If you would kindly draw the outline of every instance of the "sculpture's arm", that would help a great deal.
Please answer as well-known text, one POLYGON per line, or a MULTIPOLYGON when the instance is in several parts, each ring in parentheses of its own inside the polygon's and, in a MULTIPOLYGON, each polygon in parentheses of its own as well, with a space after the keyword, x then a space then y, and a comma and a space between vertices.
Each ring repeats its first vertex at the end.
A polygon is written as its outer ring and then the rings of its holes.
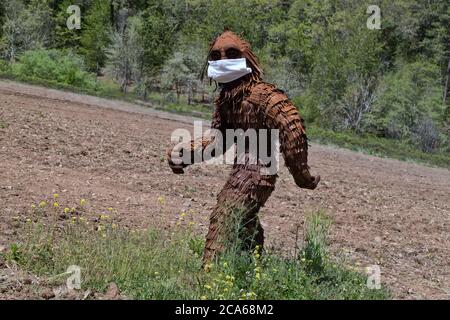
POLYGON ((298 111, 285 94, 280 91, 275 91, 267 100, 265 104, 265 112, 266 122, 269 128, 275 128, 279 130, 280 145, 280 149, 283 155, 285 162, 297 185, 302 188, 315 189, 320 180, 320 176, 312 176, 307 162, 308 150, 307 138, 305 128, 303 124, 303 120, 300 116, 298 111))
MULTIPOLYGON (((167 158, 169 166, 175 174, 183 174, 185 168, 189 165, 194 163, 194 159, 201 159, 201 162, 205 160, 203 156, 205 149, 209 147, 214 147, 213 144, 222 139, 217 139, 217 136, 213 135, 208 135, 197 139, 191 140, 189 143, 179 144, 173 148, 169 148, 167 152, 167 158), (190 154, 190 161, 186 162, 182 160, 185 159, 184 155, 186 152, 190 154)), ((219 130, 221 133, 223 132, 219 109, 217 106, 213 115, 211 125, 211 129, 219 130)), ((211 156, 215 156, 214 151, 213 151, 211 156)))

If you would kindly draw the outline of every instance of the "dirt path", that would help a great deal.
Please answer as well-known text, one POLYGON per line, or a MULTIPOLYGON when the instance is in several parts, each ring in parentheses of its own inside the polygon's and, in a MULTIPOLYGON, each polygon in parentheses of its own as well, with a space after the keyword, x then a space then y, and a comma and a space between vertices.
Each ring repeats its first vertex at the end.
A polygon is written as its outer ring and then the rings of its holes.
MULTIPOLYGON (((192 129, 192 119, 149 109, 128 103, 113 101, 9 82, 0 81, 0 248, 15 239, 14 217, 25 215, 31 204, 50 198, 53 193, 59 193, 61 205, 73 206, 82 198, 87 199, 90 212, 98 213, 112 206, 119 212, 119 223, 136 228, 142 228, 166 220, 161 227, 170 228, 183 210, 193 209, 199 232, 206 232, 208 215, 215 202, 215 197, 225 182, 229 170, 228 166, 194 165, 182 176, 173 175, 164 161, 165 150, 169 144, 171 132, 177 128, 192 129), (160 204, 157 197, 165 197, 165 205, 160 204)), ((305 213, 323 208, 333 217, 334 222, 331 231, 331 247, 334 253, 347 256, 351 262, 365 266, 379 263, 382 274, 382 282, 392 289, 396 298, 450 298, 450 171, 365 155, 341 149, 313 144, 310 153, 311 171, 320 173, 323 181, 315 192, 297 188, 287 170, 282 167, 276 189, 261 214, 269 245, 288 253, 293 251, 297 226, 302 226, 305 213)))

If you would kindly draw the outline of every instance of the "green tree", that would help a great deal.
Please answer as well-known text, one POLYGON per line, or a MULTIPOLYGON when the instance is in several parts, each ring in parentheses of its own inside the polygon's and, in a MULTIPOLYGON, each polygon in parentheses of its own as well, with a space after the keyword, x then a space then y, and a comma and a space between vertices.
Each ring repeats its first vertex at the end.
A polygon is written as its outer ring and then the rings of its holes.
POLYGON ((366 11, 367 7, 356 2, 350 2, 324 1, 319 4, 315 3, 303 9, 302 14, 308 17, 301 29, 304 36, 293 42, 299 52, 304 45, 305 49, 303 56, 294 52, 292 60, 300 59, 296 65, 299 74, 306 74, 305 79, 308 90, 307 94, 315 98, 307 100, 315 105, 306 107, 319 109, 320 119, 322 125, 330 126, 335 130, 344 128, 359 129, 363 118, 370 109, 373 100, 372 93, 378 76, 382 71, 383 66, 379 63, 384 43, 379 39, 380 33, 367 29, 366 24, 367 16, 366 11), (306 66, 302 66, 302 60, 306 61, 306 66))
POLYGON ((112 43, 108 50, 107 55, 108 59, 106 67, 108 72, 113 76, 116 81, 118 81, 121 92, 127 92, 127 89, 130 84, 132 77, 132 72, 130 50, 130 43, 129 38, 127 32, 115 32, 112 37, 112 43))
MULTIPOLYGON (((390 138, 409 140, 411 142, 417 142, 417 137, 421 139, 423 138, 420 133, 425 133, 426 130, 435 130, 434 136, 438 136, 438 128, 443 126, 444 114, 445 111, 442 102, 442 93, 439 74, 440 74, 439 66, 426 61, 419 61, 411 63, 404 63, 399 66, 397 71, 393 71, 387 74, 382 80, 375 94, 377 98, 373 108, 364 122, 368 130, 378 135, 390 138)), ((428 145, 421 145, 422 149, 427 150, 434 149, 437 145, 432 146, 428 145)))
POLYGON ((145 83, 144 62, 144 54, 145 50, 143 46, 142 31, 143 22, 141 16, 137 16, 133 17, 129 17, 126 24, 122 26, 120 31, 116 32, 113 36, 111 45, 108 51, 108 56, 107 69, 119 83, 121 91, 126 92, 128 87, 133 80, 136 83, 137 95, 141 96, 144 83, 145 83))
POLYGON ((168 59, 163 67, 161 81, 164 88, 176 91, 177 102, 181 101, 179 96, 183 93, 187 94, 188 98, 188 104, 190 104, 194 97, 195 93, 203 88, 203 84, 198 77, 204 61, 203 53, 207 50, 198 42, 193 43, 185 44, 180 44, 179 49, 168 59))
POLYGON ((394 69, 398 58, 411 62, 421 59, 427 59, 432 61, 440 66, 443 75, 447 67, 448 58, 450 55, 450 33, 448 32, 450 23, 450 6, 448 0, 411 1, 407 0, 394 1, 386 0, 372 1, 380 6, 382 14, 382 29, 380 32, 385 43, 382 56, 380 63, 389 69, 394 69))
POLYGON ((52 28, 51 21, 51 11, 48 5, 48 1, 30 0, 27 6, 22 0, 9 0, 3 4, 5 16, 2 28, 2 37, 0 43, 0 49, 2 56, 8 60, 13 61, 23 52, 27 50, 38 48, 48 45, 51 39, 51 32, 52 28))
POLYGON ((82 21, 82 33, 80 41, 81 45, 80 51, 85 58, 86 65, 89 70, 98 74, 100 74, 101 70, 104 66, 107 58, 107 49, 111 41, 110 12, 110 6, 108 0, 93 0, 93 3, 87 15, 82 21))
POLYGON ((146 73, 145 88, 143 96, 146 97, 147 88, 155 87, 159 80, 159 74, 165 62, 170 56, 176 39, 175 34, 176 27, 168 16, 165 15, 162 7, 156 5, 148 8, 143 12, 142 19, 142 26, 140 29, 140 34, 142 41, 142 45, 144 49, 142 70, 146 73))

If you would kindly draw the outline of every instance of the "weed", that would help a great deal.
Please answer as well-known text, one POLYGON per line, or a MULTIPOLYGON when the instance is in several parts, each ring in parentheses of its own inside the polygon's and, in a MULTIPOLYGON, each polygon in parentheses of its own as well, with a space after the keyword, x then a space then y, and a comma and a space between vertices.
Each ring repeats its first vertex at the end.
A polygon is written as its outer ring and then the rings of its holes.
MULTIPOLYGON (((79 206, 73 214, 62 202, 58 207, 48 205, 31 207, 39 217, 45 217, 45 221, 27 219, 21 240, 11 246, 4 258, 10 263, 15 262, 21 267, 42 277, 52 278, 66 271, 68 266, 76 265, 81 267, 82 289, 104 291, 109 282, 115 282, 126 296, 138 299, 384 299, 390 297, 386 290, 367 289, 365 276, 336 263, 331 263, 326 247, 326 235, 331 222, 322 211, 308 217, 303 248, 299 257, 284 258, 274 253, 264 252, 257 246, 250 252, 242 249, 239 240, 216 261, 202 270, 201 256, 204 245, 203 237, 182 225, 170 234, 153 228, 146 230, 131 230, 118 225, 111 214, 114 210, 108 210, 108 218, 100 217, 97 222, 91 223, 83 217, 88 205, 79 206), (58 219, 60 212, 71 215, 62 226, 58 219)), ((239 235, 240 230, 237 226, 235 236, 239 235)))

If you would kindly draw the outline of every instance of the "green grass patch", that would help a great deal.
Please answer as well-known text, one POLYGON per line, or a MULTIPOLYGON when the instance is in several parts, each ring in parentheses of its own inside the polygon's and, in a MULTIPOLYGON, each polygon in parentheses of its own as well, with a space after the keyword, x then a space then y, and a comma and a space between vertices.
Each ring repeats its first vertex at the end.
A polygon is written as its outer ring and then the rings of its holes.
POLYGON ((204 271, 201 267, 201 257, 204 245, 203 237, 196 234, 187 225, 165 232, 155 229, 136 231, 118 227, 110 217, 102 217, 95 224, 84 220, 82 212, 64 210, 68 215, 66 222, 61 225, 59 209, 42 204, 36 208, 35 216, 47 216, 46 222, 26 220, 22 240, 12 245, 3 258, 10 263, 16 263, 22 268, 58 284, 64 283, 65 279, 57 276, 66 271, 69 266, 74 265, 81 267, 82 289, 104 291, 110 282, 115 282, 125 296, 137 299, 337 299, 388 299, 390 294, 384 289, 379 290, 367 288, 365 275, 351 270, 328 255, 326 247, 326 238, 330 221, 323 212, 311 215, 308 219, 303 248, 297 257, 283 258, 275 252, 261 252, 257 249, 253 252, 227 252, 215 263, 207 265, 204 271))
POLYGON ((9 125, 5 122, 1 120, 0 121, 0 129, 4 129, 8 128, 9 125))
POLYGON ((352 132, 337 132, 312 125, 307 127, 308 137, 313 141, 322 144, 328 144, 364 153, 381 157, 387 157, 405 161, 417 162, 438 167, 450 168, 450 154, 444 153, 426 153, 408 144, 401 141, 377 137, 369 134, 358 135, 352 132))
POLYGON ((100 80, 96 80, 97 82, 94 87, 80 87, 65 83, 59 82, 56 80, 43 79, 39 77, 31 76, 20 74, 15 74, 9 71, 5 72, 0 72, 0 79, 16 81, 34 85, 43 86, 49 88, 65 91, 95 96, 103 98, 121 100, 129 102, 135 102, 135 97, 130 94, 121 92, 119 88, 106 81, 100 80))
POLYGON ((187 96, 181 95, 178 103, 176 102, 176 98, 173 92, 169 91, 162 91, 158 92, 154 91, 149 93, 147 97, 148 105, 155 109, 170 112, 189 116, 196 117, 209 120, 213 112, 214 108, 212 104, 205 103, 201 103, 194 101, 189 104, 188 101, 187 96))
POLYGON ((211 106, 203 105, 183 105, 171 103, 163 106, 157 106, 159 105, 154 106, 156 109, 174 113, 186 115, 210 120, 213 110, 211 106))

